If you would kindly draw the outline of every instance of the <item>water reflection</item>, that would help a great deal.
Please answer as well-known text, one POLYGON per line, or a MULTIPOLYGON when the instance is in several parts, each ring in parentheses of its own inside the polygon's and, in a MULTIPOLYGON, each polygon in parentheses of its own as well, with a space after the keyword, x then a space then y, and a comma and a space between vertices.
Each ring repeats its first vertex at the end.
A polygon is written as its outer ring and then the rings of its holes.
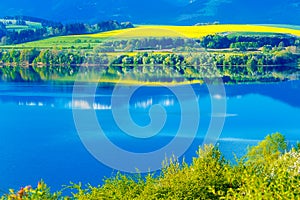
POLYGON ((85 100, 75 100, 72 102, 70 102, 66 104, 64 108, 71 109, 78 109, 87 110, 91 109, 98 110, 109 110, 113 107, 109 104, 104 104, 93 102, 95 103, 91 103, 85 100))
POLYGON ((149 97, 143 100, 139 100, 135 102, 134 103, 134 108, 139 109, 146 109, 151 107, 156 104, 161 105, 165 107, 170 107, 174 106, 177 102, 176 98, 173 96, 160 96, 158 99, 157 96, 151 96, 153 97, 149 97))
MULTIPOLYGON (((113 90, 113 86, 99 87, 95 96, 92 96, 86 92, 90 86, 87 84, 82 84, 82 93, 76 95, 76 101, 72 102, 73 83, 60 83, 50 82, 46 83, 35 84, 23 83, 0 83, 0 104, 9 103, 19 106, 60 108, 65 109, 84 109, 107 110, 111 109, 111 97, 113 90)), ((270 97, 275 100, 278 100, 294 107, 300 107, 300 95, 298 95, 300 88, 300 81, 289 81, 285 82, 268 84, 252 84, 230 85, 225 85, 227 98, 232 98, 241 99, 250 94, 258 94, 264 96, 270 97)), ((172 92, 161 87, 144 87, 141 91, 137 91, 130 99, 130 108, 135 109, 148 109, 157 104, 167 107, 171 107, 178 106, 177 99, 172 92)), ((203 97, 210 95, 205 85, 193 85, 194 89, 200 102, 203 97)), ((217 99, 221 99, 225 97, 219 95, 215 95, 211 98, 217 99)), ((118 98, 117 96, 113 98, 118 98)))
MULTIPOLYGON (((154 105, 159 104, 165 107, 169 114, 165 128, 159 137, 143 141, 129 140, 123 140, 127 135, 121 137, 120 129, 113 122, 110 112, 112 108, 111 99, 113 86, 99 87, 95 96, 88 94, 90 84, 81 84, 82 89, 80 93, 76 95, 76 99, 72 101, 73 84, 67 83, 44 82, 35 84, 19 83, 0 83, 0 122, 1 127, 0 136, 0 173, 4 176, 0 178, 9 187, 18 187, 25 184, 34 184, 42 178, 52 186, 59 188, 70 181, 97 184, 105 176, 111 177, 112 169, 106 168, 96 161, 86 150, 79 139, 75 127, 71 109, 92 109, 97 110, 97 116, 110 138, 121 148, 131 151, 143 152, 159 148, 169 143, 177 132, 180 121, 180 117, 178 100, 168 89, 160 87, 144 87, 137 91, 130 99, 130 110, 134 121, 141 126, 148 125, 150 120, 147 111, 154 105), (95 174, 99 174, 98 178, 95 174)), ((220 139, 220 149, 225 155, 233 157, 232 151, 238 155, 242 155, 249 145, 255 144, 267 134, 279 131, 285 135, 289 141, 299 140, 299 124, 300 110, 294 107, 300 108, 300 80, 280 83, 260 84, 226 85, 227 99, 228 108, 227 113, 211 113, 210 97, 206 85, 193 85, 198 98, 201 112, 200 131, 194 143, 186 154, 186 158, 192 158, 202 141, 202 137, 209 125, 211 118, 226 117, 225 126, 220 139)), ((211 98, 221 99, 225 97, 216 95, 211 98)), ((187 137, 190 132, 187 128, 187 137)))
POLYGON ((226 93, 227 97, 232 97, 240 99, 250 94, 258 94, 260 95, 269 97, 275 100, 277 100, 292 106, 295 107, 300 107, 300 97, 299 93, 300 89, 300 81, 287 81, 285 82, 274 83, 256 84, 247 84, 227 85, 226 88, 226 93))
MULTIPOLYGON (((72 100, 68 98, 67 99, 61 98, 63 99, 54 99, 52 100, 47 98, 34 101, 32 100, 28 101, 24 100, 25 101, 19 100, 19 101, 15 99, 5 100, 1 97, 0 102, 5 103, 13 103, 19 105, 17 106, 39 107, 64 108, 62 109, 78 109, 87 110, 91 109, 98 110, 109 110, 113 107, 110 105, 112 104, 99 102, 99 101, 102 101, 98 99, 94 102, 90 102, 86 100, 85 99, 85 98, 72 101, 72 100), (17 101, 12 101, 15 100, 17 101)), ((151 97, 151 98, 143 100, 138 100, 131 104, 130 103, 130 107, 132 107, 136 109, 146 109, 151 107, 156 104, 162 105, 162 106, 166 107, 170 107, 175 105, 175 99, 165 99, 161 100, 160 98, 151 97)))
POLYGON ((4 66, 0 65, 0 81, 13 82, 43 82, 57 80, 55 81, 75 80, 84 82, 95 81, 99 80, 99 77, 107 80, 123 78, 128 78, 143 81, 155 81, 170 82, 174 81, 178 82, 186 80, 197 79, 210 79, 211 75, 219 77, 223 77, 223 81, 227 83, 238 83, 246 81, 249 82, 259 81, 264 82, 287 80, 299 80, 300 76, 300 69, 296 66, 257 66, 261 69, 253 71, 243 66, 231 66, 229 73, 224 73, 223 68, 219 66, 217 72, 208 70, 206 66, 188 66, 194 69, 192 75, 190 71, 185 71, 185 67, 177 69, 170 71, 172 67, 163 65, 147 66, 142 65, 136 66, 107 66, 103 65, 82 67, 78 66, 61 66, 57 65, 43 66, 4 66))
POLYGON ((31 102, 33 101, 29 102, 25 101, 27 102, 19 102, 19 104, 17 105, 22 106, 31 106, 29 107, 33 106, 37 106, 40 107, 44 106, 44 103, 42 102, 31 102))
POLYGON ((151 107, 153 104, 153 98, 149 98, 149 99, 142 101, 137 101, 134 105, 135 108, 144 108, 145 109, 151 107))
MULTIPOLYGON (((0 87, 0 91, 2 88, 2 92, 0 94, 0 104, 13 104, 17 106, 24 107, 44 107, 64 109, 81 109, 86 110, 90 109, 99 110, 110 110, 112 107, 111 102, 111 98, 112 88, 105 89, 105 88, 100 89, 94 97, 89 94, 85 96, 84 92, 81 94, 76 94, 74 101, 72 98, 72 90, 70 90, 71 85, 66 85, 67 89, 61 89, 62 86, 58 87, 57 92, 49 90, 45 87, 42 89, 38 88, 42 86, 32 87, 23 87, 22 92, 15 92, 20 89, 18 84, 13 87, 12 85, 4 90, 5 85, 1 84, 0 87)), ((167 94, 163 93, 147 95, 135 95, 131 98, 129 108, 136 109, 148 109, 157 104, 161 105, 165 107, 171 107, 177 105, 177 99, 169 91, 167 94)), ((117 99, 122 97, 115 96, 113 97, 117 99)), ((85 87, 89 87, 87 84, 85 87)))

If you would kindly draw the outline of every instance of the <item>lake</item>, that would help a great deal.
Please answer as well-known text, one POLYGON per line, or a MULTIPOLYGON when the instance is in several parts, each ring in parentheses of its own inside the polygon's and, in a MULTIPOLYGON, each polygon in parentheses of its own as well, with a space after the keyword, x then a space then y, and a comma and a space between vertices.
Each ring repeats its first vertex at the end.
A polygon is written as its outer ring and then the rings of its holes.
POLYGON ((290 145, 300 140, 300 81, 289 81, 277 83, 225 85, 226 95, 216 93, 212 94, 209 87, 205 85, 158 87, 145 86, 138 88, 131 86, 122 86, 118 88, 108 85, 96 87, 92 84, 79 84, 74 95, 74 84, 49 82, 43 83, 12 83, 4 82, 0 83, 0 189, 5 191, 9 188, 17 188, 27 185, 36 185, 41 178, 54 190, 58 190, 64 185, 74 182, 90 183, 95 186, 101 183, 104 177, 109 177, 117 171, 111 167, 128 171, 136 161, 146 159, 144 167, 155 168, 160 160, 152 160, 154 153, 159 153, 158 159, 171 156, 169 152, 180 153, 189 162, 205 138, 209 135, 227 158, 234 162, 233 152, 240 157, 246 152, 247 146, 255 145, 269 133, 280 132, 285 135, 290 145), (208 134, 212 120, 219 122, 222 126, 218 135, 208 134), (169 145, 174 147, 167 153, 159 151, 169 145), (183 132, 177 133, 181 126, 185 127, 183 132), (99 134, 99 126, 105 135, 99 134), (129 98, 127 94, 135 90, 129 98), (131 127, 133 121, 137 125, 131 127), (194 92, 190 96, 187 92, 194 92), (142 159, 136 155, 143 155, 142 159), (130 135, 132 130, 135 135, 130 135), (107 140, 111 142, 102 142, 107 140))

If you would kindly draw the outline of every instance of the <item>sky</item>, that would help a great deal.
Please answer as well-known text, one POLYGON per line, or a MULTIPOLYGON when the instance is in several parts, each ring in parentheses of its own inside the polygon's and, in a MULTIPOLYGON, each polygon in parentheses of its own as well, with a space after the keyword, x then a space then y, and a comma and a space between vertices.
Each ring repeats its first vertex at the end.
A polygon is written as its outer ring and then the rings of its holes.
POLYGON ((1 2, 0 7, 0 16, 24 15, 44 18, 49 20, 60 21, 65 23, 72 22, 97 22, 107 20, 129 21, 140 24, 167 24, 190 25, 198 23, 207 23, 217 21, 224 23, 279 24, 300 24, 300 4, 299 0, 210 0, 62 0, 50 0, 46 1, 34 0, 11 0, 1 2))

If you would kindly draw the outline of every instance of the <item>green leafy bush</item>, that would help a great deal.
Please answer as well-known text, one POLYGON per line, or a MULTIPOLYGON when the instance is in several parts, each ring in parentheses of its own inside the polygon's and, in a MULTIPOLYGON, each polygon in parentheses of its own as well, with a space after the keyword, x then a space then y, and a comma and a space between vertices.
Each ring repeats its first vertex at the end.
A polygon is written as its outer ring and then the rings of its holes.
POLYGON ((40 182, 39 182, 36 188, 32 188, 31 186, 27 186, 23 188, 16 192, 14 190, 10 189, 10 193, 0 198, 2 200, 46 200, 54 200, 62 198, 60 192, 52 193, 50 192, 50 188, 42 181, 40 182))
POLYGON ((50 189, 41 181, 36 189, 30 187, 26 187, 15 193, 12 189, 9 194, 2 197, 1 200, 12 199, 78 199, 87 200, 110 199, 134 199, 138 200, 151 199, 254 199, 298 199, 300 195, 300 153, 297 148, 293 148, 288 151, 285 139, 281 134, 277 133, 268 136, 256 146, 248 149, 248 153, 234 165, 225 160, 217 147, 209 146, 205 146, 199 149, 197 157, 193 159, 189 166, 186 162, 181 163, 175 159, 171 159, 165 163, 160 175, 156 176, 149 174, 145 177, 138 175, 134 175, 130 176, 119 173, 114 177, 106 180, 102 186, 95 187, 90 185, 84 186, 80 184, 73 184, 64 189, 72 191, 72 196, 62 196, 61 193, 50 193, 50 189))

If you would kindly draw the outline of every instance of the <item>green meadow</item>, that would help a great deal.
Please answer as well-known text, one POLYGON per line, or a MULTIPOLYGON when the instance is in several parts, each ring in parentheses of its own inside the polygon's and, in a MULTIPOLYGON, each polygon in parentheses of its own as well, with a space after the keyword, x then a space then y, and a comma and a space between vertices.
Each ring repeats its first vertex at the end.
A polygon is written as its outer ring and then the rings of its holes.
MULTIPOLYGON (((20 49, 25 48, 30 48, 53 49, 51 48, 62 49, 71 48, 92 49, 104 40, 114 40, 138 38, 161 37, 171 37, 194 38, 194 39, 201 38, 208 35, 223 34, 257 35, 267 35, 272 36, 280 34, 288 34, 298 36, 300 36, 300 31, 299 26, 279 25, 216 25, 194 26, 163 26, 153 25, 149 26, 142 25, 134 27, 136 28, 111 31, 93 34, 76 35, 66 36, 61 36, 15 45, 0 46, 3 48, 13 48, 20 49)), ((11 27, 19 29, 24 28, 23 26, 17 26, 11 27)), ((33 23, 31 27, 36 27, 40 25, 33 23)))

